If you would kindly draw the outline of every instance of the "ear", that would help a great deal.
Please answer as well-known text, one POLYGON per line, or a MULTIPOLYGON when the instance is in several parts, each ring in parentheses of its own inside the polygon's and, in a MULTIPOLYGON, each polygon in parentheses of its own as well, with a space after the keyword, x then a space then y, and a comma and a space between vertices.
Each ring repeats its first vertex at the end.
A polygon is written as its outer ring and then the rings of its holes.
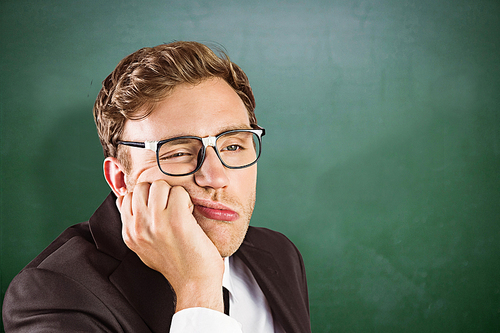
POLYGON ((125 172, 123 167, 117 158, 111 157, 107 157, 104 161, 103 167, 104 171, 104 175, 107 182, 116 196, 119 197, 123 196, 127 194, 127 190, 125 178, 125 172))

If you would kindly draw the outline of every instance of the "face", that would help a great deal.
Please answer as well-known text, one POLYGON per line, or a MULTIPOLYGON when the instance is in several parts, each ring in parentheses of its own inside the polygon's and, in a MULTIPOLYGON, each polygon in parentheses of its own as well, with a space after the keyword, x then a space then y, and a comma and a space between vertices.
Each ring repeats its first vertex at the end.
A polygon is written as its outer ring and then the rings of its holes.
MULTIPOLYGON (((246 233, 255 203, 257 169, 256 165, 242 169, 227 169, 222 164, 211 147, 207 148, 205 161, 199 171, 192 175, 179 177, 167 176, 160 171, 157 165, 155 153, 149 150, 127 147, 131 161, 131 170, 125 177, 128 191, 132 191, 135 184, 142 182, 152 182, 159 179, 164 179, 172 186, 182 186, 188 192, 195 207, 193 214, 198 223, 217 248, 223 257, 233 254, 240 246, 246 233)), ((126 121, 124 130, 123 141, 154 141, 186 135, 192 135, 200 137, 213 136, 230 129, 251 129, 246 108, 236 92, 222 79, 216 78, 204 81, 196 86, 185 84, 176 87, 168 97, 158 104, 149 117, 139 121, 126 121)))

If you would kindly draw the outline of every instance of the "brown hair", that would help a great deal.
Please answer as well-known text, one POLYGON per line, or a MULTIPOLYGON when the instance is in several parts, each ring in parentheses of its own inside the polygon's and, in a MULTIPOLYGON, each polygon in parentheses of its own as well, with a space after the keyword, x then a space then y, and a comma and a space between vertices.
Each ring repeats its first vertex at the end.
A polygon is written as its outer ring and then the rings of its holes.
POLYGON ((224 79, 235 91, 239 95, 247 109, 251 125, 256 125, 257 121, 254 113, 255 101, 247 76, 236 64, 232 63, 224 52, 219 51, 220 56, 216 55, 208 46, 195 42, 184 42, 180 41, 141 49, 124 58, 110 75, 103 81, 102 86, 94 105, 93 111, 99 137, 105 157, 117 157, 124 165, 127 170, 128 158, 118 153, 118 142, 122 134, 126 120, 137 120, 145 118, 152 112, 156 104, 166 97, 176 86, 183 83, 196 84, 206 79, 217 77, 224 79))

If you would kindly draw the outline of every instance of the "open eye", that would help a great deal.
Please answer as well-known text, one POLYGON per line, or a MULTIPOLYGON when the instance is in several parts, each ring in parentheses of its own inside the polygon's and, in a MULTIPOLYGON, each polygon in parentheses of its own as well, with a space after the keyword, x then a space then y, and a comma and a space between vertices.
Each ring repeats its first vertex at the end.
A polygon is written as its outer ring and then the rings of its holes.
POLYGON ((241 145, 233 144, 227 146, 220 150, 223 151, 232 151, 232 152, 244 149, 241 145))

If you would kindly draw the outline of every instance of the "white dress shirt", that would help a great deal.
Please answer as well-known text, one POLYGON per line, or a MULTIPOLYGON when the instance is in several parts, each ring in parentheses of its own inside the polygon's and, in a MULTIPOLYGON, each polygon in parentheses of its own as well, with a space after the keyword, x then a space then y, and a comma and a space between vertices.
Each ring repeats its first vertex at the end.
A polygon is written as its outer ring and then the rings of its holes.
POLYGON ((268 302, 250 270, 240 259, 233 257, 224 259, 225 269, 223 277, 223 286, 227 288, 229 292, 230 305, 229 316, 217 311, 205 308, 191 308, 182 310, 174 314, 171 324, 170 333, 254 333, 282 333, 283 330, 280 325, 274 322, 268 302))

